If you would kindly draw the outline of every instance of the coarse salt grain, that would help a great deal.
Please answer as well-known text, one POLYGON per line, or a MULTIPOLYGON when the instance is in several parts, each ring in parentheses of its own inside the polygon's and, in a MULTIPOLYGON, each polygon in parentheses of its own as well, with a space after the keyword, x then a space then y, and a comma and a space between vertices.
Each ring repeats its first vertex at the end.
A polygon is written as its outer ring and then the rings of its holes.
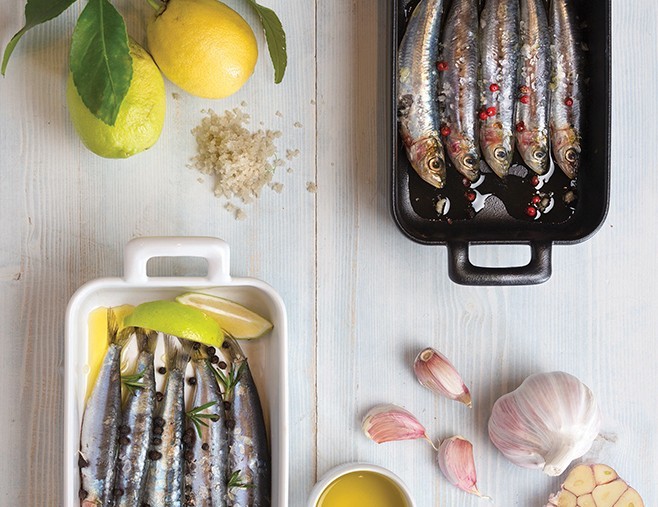
MULTIPOLYGON (((280 131, 265 130, 249 131, 244 125, 249 123, 249 115, 236 108, 219 115, 210 109, 199 125, 192 130, 197 142, 197 154, 192 160, 193 167, 203 173, 216 176, 214 194, 229 199, 236 197, 246 204, 258 197, 262 188, 271 181, 276 167, 283 165, 283 161, 276 158, 277 150, 274 141, 282 135, 280 131)), ((245 215, 240 209, 236 209, 236 219, 243 219, 245 215)))

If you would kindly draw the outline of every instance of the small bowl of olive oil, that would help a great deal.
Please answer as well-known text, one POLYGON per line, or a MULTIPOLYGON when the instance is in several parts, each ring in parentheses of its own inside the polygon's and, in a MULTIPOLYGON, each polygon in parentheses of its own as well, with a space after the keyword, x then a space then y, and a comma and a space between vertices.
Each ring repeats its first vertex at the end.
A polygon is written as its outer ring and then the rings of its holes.
POLYGON ((314 487, 309 498, 308 507, 416 507, 408 489, 400 478, 387 469, 374 465, 363 463, 351 463, 338 466, 328 471, 314 487))

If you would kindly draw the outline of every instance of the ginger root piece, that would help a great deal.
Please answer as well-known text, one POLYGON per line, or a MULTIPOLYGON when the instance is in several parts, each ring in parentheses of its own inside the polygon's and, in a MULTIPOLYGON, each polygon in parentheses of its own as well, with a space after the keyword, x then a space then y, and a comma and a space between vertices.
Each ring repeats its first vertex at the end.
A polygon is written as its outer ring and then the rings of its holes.
POLYGON ((624 481, 617 474, 610 466, 600 464, 592 465, 579 465, 572 469, 562 486, 561 491, 555 495, 552 495, 546 507, 644 507, 644 503, 639 494, 624 481))

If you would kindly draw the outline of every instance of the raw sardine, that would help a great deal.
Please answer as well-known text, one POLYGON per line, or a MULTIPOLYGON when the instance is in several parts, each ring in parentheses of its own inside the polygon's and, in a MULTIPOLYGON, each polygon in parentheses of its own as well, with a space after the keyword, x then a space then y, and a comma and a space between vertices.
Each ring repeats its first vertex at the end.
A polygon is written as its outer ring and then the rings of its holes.
POLYGON ((271 503, 271 464, 265 423, 259 396, 246 358, 237 342, 232 338, 227 336, 228 349, 231 357, 231 376, 234 380, 225 393, 226 398, 229 403, 227 413, 229 432, 229 472, 234 484, 229 489, 229 505, 236 507, 269 507, 271 503))
POLYGON ((527 166, 540 175, 546 173, 549 160, 549 104, 551 73, 550 38, 546 11, 543 0, 520 0, 521 21, 520 26, 520 42, 521 46, 519 68, 519 99, 516 106, 516 142, 518 150, 527 166))
POLYGON ((128 338, 127 333, 118 332, 118 321, 112 309, 108 309, 108 348, 92 391, 87 402, 82 420, 80 440, 79 462, 81 481, 80 498, 82 507, 110 506, 113 498, 115 467, 118 445, 118 435, 121 418, 121 350, 128 338))
POLYGON ((580 163, 582 124, 581 109, 584 84, 584 65, 583 44, 572 0, 551 0, 549 16, 550 20, 553 70, 550 115, 550 134, 553 155, 557 164, 569 178, 575 179, 580 163))
POLYGON ((183 446, 183 436, 185 421, 184 385, 185 379, 185 370, 190 358, 189 353, 190 346, 188 342, 174 337, 165 335, 165 349, 167 373, 167 383, 163 399, 157 412, 163 423, 155 426, 153 432, 159 440, 159 445, 152 445, 148 455, 150 462, 148 466, 148 475, 142 502, 151 507, 181 507, 183 503, 184 473, 183 446))
POLYGON ((141 507, 141 495, 145 484, 147 467, 147 456, 151 443, 155 406, 155 394, 156 390, 154 370, 154 352, 157 341, 157 333, 147 333, 142 330, 136 330, 136 338, 139 352, 135 373, 129 383, 123 382, 130 388, 123 412, 122 424, 119 429, 119 452, 117 460, 115 490, 115 507, 141 507))
POLYGON ((445 185, 446 175, 444 152, 440 137, 440 125, 438 95, 438 64, 441 20, 443 8, 443 0, 421 0, 412 13, 399 48, 398 65, 398 110, 399 130, 411 165, 424 181, 439 189, 445 185))
POLYGON ((204 417, 195 425, 191 420, 188 425, 188 432, 190 443, 186 448, 187 467, 185 480, 187 504, 197 507, 223 507, 227 506, 228 458, 228 437, 225 408, 222 394, 215 376, 213 367, 206 356, 200 350, 193 352, 193 364, 195 369, 196 387, 193 404, 194 409, 211 404, 203 413, 214 417, 204 417))
POLYGON ((503 177, 507 175, 511 164, 514 147, 514 109, 517 98, 517 89, 519 25, 519 0, 486 0, 480 21, 481 99, 481 106, 480 144, 485 161, 498 176, 503 177))
POLYGON ((477 129, 479 100, 478 89, 478 69, 479 63, 478 38, 478 9, 477 0, 454 0, 448 14, 443 34, 443 49, 442 58, 439 64, 440 74, 441 132, 444 137, 445 149, 453 164, 460 173, 471 181, 477 180, 479 173, 480 151, 479 152, 477 129))

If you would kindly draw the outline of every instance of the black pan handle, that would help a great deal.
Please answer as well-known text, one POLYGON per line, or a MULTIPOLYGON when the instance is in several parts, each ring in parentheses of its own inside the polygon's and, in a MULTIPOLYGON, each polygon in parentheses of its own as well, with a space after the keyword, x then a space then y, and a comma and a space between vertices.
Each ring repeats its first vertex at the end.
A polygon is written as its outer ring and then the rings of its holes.
POLYGON ((449 275, 452 281, 458 284, 465 285, 489 286, 494 285, 534 285, 542 283, 548 280, 552 274, 551 261, 551 255, 552 241, 531 242, 529 244, 531 248, 531 259, 527 265, 515 267, 482 267, 473 265, 469 258, 469 242, 451 242, 447 244, 449 256, 449 275))

